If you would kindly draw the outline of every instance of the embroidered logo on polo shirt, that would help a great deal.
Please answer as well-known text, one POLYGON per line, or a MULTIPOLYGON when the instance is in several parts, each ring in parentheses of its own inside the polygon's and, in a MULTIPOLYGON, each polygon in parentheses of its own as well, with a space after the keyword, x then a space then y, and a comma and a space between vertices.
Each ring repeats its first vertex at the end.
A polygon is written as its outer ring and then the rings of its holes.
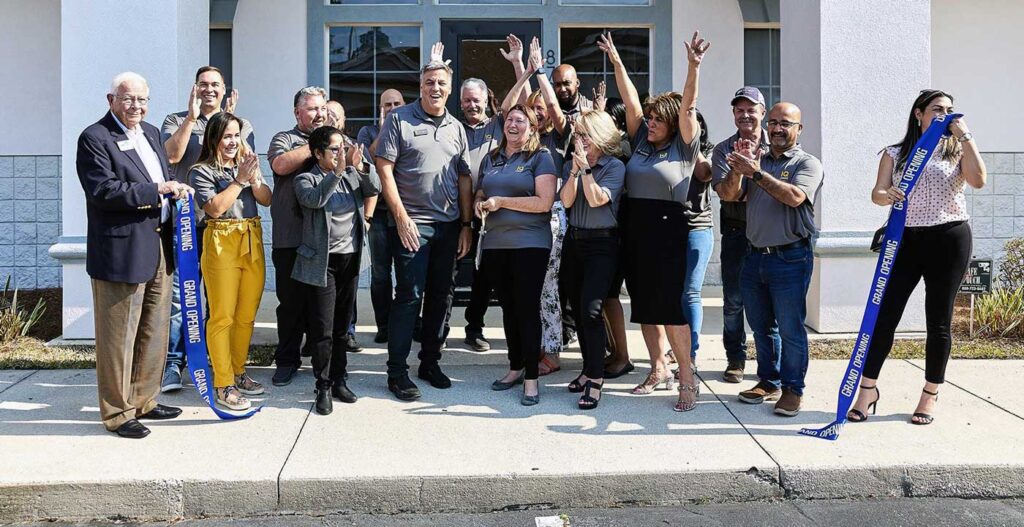
POLYGON ((486 134, 484 140, 488 142, 492 140, 493 136, 492 134, 486 134))
POLYGON ((520 173, 524 171, 525 170, 525 166, 523 165, 518 165, 515 171, 518 173, 520 173))
POLYGON ((783 171, 781 174, 780 179, 784 181, 788 180, 790 175, 789 171, 783 171))
POLYGON ((659 154, 659 158, 662 159, 663 159, 667 158, 668 154, 668 152, 666 151, 664 151, 659 154))

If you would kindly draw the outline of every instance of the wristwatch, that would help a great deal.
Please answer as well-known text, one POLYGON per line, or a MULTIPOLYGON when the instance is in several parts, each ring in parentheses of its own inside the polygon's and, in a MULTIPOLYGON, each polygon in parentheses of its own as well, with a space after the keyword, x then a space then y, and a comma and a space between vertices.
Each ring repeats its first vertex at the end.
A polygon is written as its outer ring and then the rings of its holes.
POLYGON ((464 228, 472 228, 472 222, 470 221, 462 221, 460 225, 464 228))
POLYGON ((973 137, 973 133, 972 132, 968 132, 964 134, 959 138, 958 137, 958 141, 962 143, 970 141, 973 137))
POLYGON ((588 167, 586 168, 585 168, 583 172, 587 175, 591 175, 592 173, 592 168, 588 167))
POLYGON ((764 172, 760 170, 754 172, 752 176, 752 181, 757 182, 761 181, 764 177, 764 172))

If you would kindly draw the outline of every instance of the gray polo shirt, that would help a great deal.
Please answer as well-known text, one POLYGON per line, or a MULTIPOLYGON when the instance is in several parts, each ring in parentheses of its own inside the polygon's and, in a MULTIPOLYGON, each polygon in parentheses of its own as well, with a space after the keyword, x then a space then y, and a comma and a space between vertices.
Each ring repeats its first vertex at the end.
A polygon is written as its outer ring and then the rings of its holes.
POLYGON ((380 132, 376 156, 394 162, 394 177, 400 198, 410 218, 416 223, 449 222, 459 219, 458 176, 471 176, 469 143, 463 126, 447 112, 438 126, 424 110, 419 99, 412 103, 390 111, 380 132))
POLYGON ((561 147, 561 137, 559 133, 553 129, 551 131, 540 135, 539 138, 541 145, 548 149, 558 173, 561 174, 564 163, 564 157, 559 150, 561 147))
MULTIPOLYGON (((711 161, 712 165, 712 179, 711 184, 712 188, 723 181, 731 170, 726 158, 734 150, 733 145, 740 137, 738 132, 727 139, 717 144, 713 152, 711 161)), ((745 228, 746 222, 746 201, 720 201, 720 214, 722 227, 745 228)), ((760 137, 760 148, 762 153, 768 152, 769 146, 767 130, 762 129, 760 137)), ((747 182, 745 178, 742 182, 745 193, 747 182)))
MULTIPOLYGON (((192 132, 181 160, 177 163, 169 166, 172 179, 181 183, 187 182, 189 173, 193 165, 198 161, 201 151, 206 128, 209 119, 201 115, 193 126, 192 132)), ((187 120, 188 111, 184 111, 167 115, 161 128, 161 141, 166 142, 182 125, 187 120)), ((255 151, 255 143, 254 134, 251 124, 246 120, 240 118, 242 125, 241 134, 251 150, 255 151)))
MULTIPOLYGON (((289 174, 279 174, 274 171, 274 190, 271 203, 272 229, 272 238, 273 248, 294 248, 301 245, 302 213, 295 196, 293 177, 309 170, 309 166, 304 166, 289 174)), ((272 166, 273 160, 282 154, 308 144, 308 135, 296 127, 290 130, 279 132, 272 137, 267 157, 272 166)), ((311 156, 309 164, 314 164, 311 156)))
POLYGON ((464 122, 462 123, 468 139, 470 151, 470 166, 474 192, 478 187, 480 164, 484 156, 499 146, 503 137, 503 118, 499 115, 475 125, 470 125, 464 122))
POLYGON ((364 126, 358 131, 357 135, 356 142, 368 148, 377 137, 380 131, 379 125, 373 124, 364 126))
POLYGON ((806 201, 797 207, 791 207, 777 200, 766 192, 759 185, 750 182, 747 193, 747 219, 746 236, 754 247, 766 247, 784 245, 810 237, 817 231, 814 220, 814 205, 823 182, 823 172, 821 163, 817 158, 805 152, 798 145, 776 158, 769 152, 761 156, 761 169, 778 179, 796 186, 802 190, 807 197, 806 201))
MULTIPOLYGON (((618 227, 617 216, 625 184, 625 165, 618 159, 608 156, 602 156, 592 168, 592 175, 605 194, 609 196, 610 201, 604 205, 594 208, 587 202, 582 185, 582 175, 578 182, 576 198, 572 206, 567 209, 568 222, 571 226, 584 229, 609 229, 618 227)), ((565 165, 563 181, 567 181, 571 174, 572 164, 565 165)))
MULTIPOLYGON (((195 189, 194 196, 198 211, 196 213, 197 217, 202 224, 207 220, 203 207, 218 194, 226 189, 231 185, 237 174, 236 167, 224 168, 216 168, 208 164, 194 165, 188 175, 187 183, 195 189)), ((235 201, 218 219, 243 219, 257 217, 258 212, 257 204, 251 187, 245 187, 235 201)))
POLYGON ((344 179, 339 179, 335 192, 329 198, 324 210, 331 212, 329 227, 329 254, 352 254, 356 252, 356 246, 355 241, 357 229, 361 227, 362 218, 357 218, 357 212, 358 208, 353 193, 344 179))
POLYGON ((633 139, 634 150, 626 167, 626 186, 630 199, 650 199, 675 202, 685 205, 698 152, 699 139, 695 138, 690 144, 684 143, 678 133, 658 150, 647 140, 648 126, 644 121, 633 139))
MULTIPOLYGON (((518 152, 509 157, 504 151, 485 156, 481 165, 480 188, 485 198, 496 197, 535 197, 535 178, 542 175, 558 176, 552 159, 547 150, 542 148, 528 158, 523 152, 518 152)), ((483 249, 551 248, 552 244, 550 221, 551 217, 550 211, 539 213, 529 213, 502 208, 497 211, 489 213, 486 218, 486 233, 483 237, 483 249)))

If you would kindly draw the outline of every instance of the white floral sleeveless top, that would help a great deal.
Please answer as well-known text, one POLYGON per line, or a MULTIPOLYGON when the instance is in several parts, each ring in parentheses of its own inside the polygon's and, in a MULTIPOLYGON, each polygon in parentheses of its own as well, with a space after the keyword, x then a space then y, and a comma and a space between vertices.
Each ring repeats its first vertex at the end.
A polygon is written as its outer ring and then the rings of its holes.
MULTIPOLYGON (((914 188, 908 198, 906 227, 920 227, 938 225, 954 221, 969 220, 970 216, 967 212, 965 194, 966 182, 961 173, 959 159, 953 162, 942 159, 941 153, 936 152, 924 168, 914 188)), ((898 163, 899 147, 889 146, 884 152, 894 160, 894 165, 898 163)), ((902 175, 902 171, 894 169, 892 177, 893 185, 897 185, 902 175)))

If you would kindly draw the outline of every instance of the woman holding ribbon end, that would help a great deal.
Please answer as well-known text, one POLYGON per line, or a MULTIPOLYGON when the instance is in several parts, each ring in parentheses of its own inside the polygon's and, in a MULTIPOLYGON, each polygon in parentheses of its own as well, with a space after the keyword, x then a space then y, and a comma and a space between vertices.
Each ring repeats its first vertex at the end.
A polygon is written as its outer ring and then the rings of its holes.
POLYGON ((256 205, 270 206, 272 190, 263 182, 257 155, 249 150, 241 135, 242 121, 229 112, 220 112, 209 119, 198 163, 192 167, 188 177, 190 185, 196 190, 195 199, 202 216, 200 227, 204 229, 201 265, 210 312, 206 327, 208 350, 213 368, 216 405, 239 412, 252 406, 245 396, 263 394, 264 387, 247 375, 245 368, 256 315, 263 292, 265 270, 262 229, 256 205))
POLYGON ((539 142, 537 119, 532 109, 518 103, 506 113, 503 138, 499 147, 484 157, 479 170, 480 180, 473 211, 483 222, 480 245, 482 249, 482 266, 490 275, 490 280, 495 286, 501 307, 508 351, 509 371, 491 385, 494 391, 508 390, 518 384, 524 384, 521 404, 529 406, 539 403, 538 365, 541 355, 542 330, 540 309, 542 291, 552 245, 550 218, 556 187, 556 170, 550 154, 539 142))
POLYGON ((939 90, 923 90, 914 102, 903 141, 884 148, 871 198, 876 205, 888 206, 905 201, 907 216, 901 244, 893 264, 866 359, 858 399, 846 417, 853 422, 866 421, 869 409, 873 413, 880 397, 877 382, 882 365, 892 347, 895 331, 911 294, 923 277, 925 285, 925 311, 927 327, 925 385, 911 421, 915 425, 926 425, 933 422, 932 412, 942 383, 951 348, 951 324, 955 297, 968 265, 972 250, 972 237, 964 192, 966 185, 979 189, 986 183, 986 170, 978 149, 964 119, 955 119, 948 125, 951 135, 943 138, 923 169, 910 195, 906 196, 898 186, 915 145, 935 117, 953 113, 953 97, 939 90))

